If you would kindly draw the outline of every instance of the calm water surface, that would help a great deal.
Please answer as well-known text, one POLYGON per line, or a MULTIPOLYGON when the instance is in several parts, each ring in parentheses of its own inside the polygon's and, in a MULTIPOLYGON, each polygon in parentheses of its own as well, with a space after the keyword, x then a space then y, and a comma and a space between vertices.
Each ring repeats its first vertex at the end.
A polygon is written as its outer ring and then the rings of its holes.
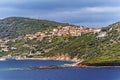
POLYGON ((70 64, 73 62, 60 61, 44 60, 8 60, 6 61, 0 61, 0 80, 120 80, 120 68, 103 68, 99 69, 95 68, 91 69, 92 68, 71 68, 57 69, 53 69, 37 70, 30 70, 28 69, 29 67, 42 66, 57 65, 70 64))

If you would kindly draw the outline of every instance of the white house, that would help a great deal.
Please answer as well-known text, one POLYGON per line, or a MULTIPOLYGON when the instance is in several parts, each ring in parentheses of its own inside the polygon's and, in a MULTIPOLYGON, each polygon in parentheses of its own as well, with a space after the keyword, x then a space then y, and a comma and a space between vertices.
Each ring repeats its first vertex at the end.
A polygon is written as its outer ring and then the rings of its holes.
POLYGON ((107 33, 105 32, 101 32, 97 37, 97 38, 101 37, 105 37, 107 33))

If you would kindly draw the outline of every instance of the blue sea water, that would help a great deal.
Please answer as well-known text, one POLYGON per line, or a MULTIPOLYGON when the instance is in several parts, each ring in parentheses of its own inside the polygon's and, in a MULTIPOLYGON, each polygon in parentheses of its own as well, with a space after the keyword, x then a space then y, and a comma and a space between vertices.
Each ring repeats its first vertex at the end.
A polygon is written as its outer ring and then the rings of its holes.
POLYGON ((52 69, 36 70, 32 70, 28 69, 29 67, 42 66, 58 65, 69 64, 74 63, 72 62, 61 61, 45 60, 9 60, 5 61, 0 61, 0 80, 120 80, 120 68, 68 68, 52 69))

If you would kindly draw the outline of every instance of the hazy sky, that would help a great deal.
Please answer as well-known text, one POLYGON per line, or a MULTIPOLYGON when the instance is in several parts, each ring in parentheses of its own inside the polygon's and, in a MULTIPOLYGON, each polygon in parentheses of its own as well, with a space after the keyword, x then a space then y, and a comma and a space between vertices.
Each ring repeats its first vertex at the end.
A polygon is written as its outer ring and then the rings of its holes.
POLYGON ((105 26, 114 22, 120 21, 120 0, 0 0, 0 18, 3 18, 13 16, 29 17, 34 18, 38 18, 42 19, 53 20, 55 21, 68 23, 80 25, 92 27, 101 26, 105 26))

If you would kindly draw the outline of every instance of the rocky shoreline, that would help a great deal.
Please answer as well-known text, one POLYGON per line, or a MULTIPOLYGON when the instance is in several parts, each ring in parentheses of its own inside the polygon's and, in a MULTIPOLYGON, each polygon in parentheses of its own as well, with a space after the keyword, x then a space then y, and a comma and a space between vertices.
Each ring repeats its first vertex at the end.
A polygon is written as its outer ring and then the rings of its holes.
POLYGON ((88 66, 84 65, 80 66, 72 66, 68 65, 70 66, 62 65, 64 66, 41 66, 29 68, 32 70, 38 70, 51 69, 56 69, 69 68, 91 68, 89 69, 98 68, 98 69, 105 68, 120 68, 120 66, 88 66))

